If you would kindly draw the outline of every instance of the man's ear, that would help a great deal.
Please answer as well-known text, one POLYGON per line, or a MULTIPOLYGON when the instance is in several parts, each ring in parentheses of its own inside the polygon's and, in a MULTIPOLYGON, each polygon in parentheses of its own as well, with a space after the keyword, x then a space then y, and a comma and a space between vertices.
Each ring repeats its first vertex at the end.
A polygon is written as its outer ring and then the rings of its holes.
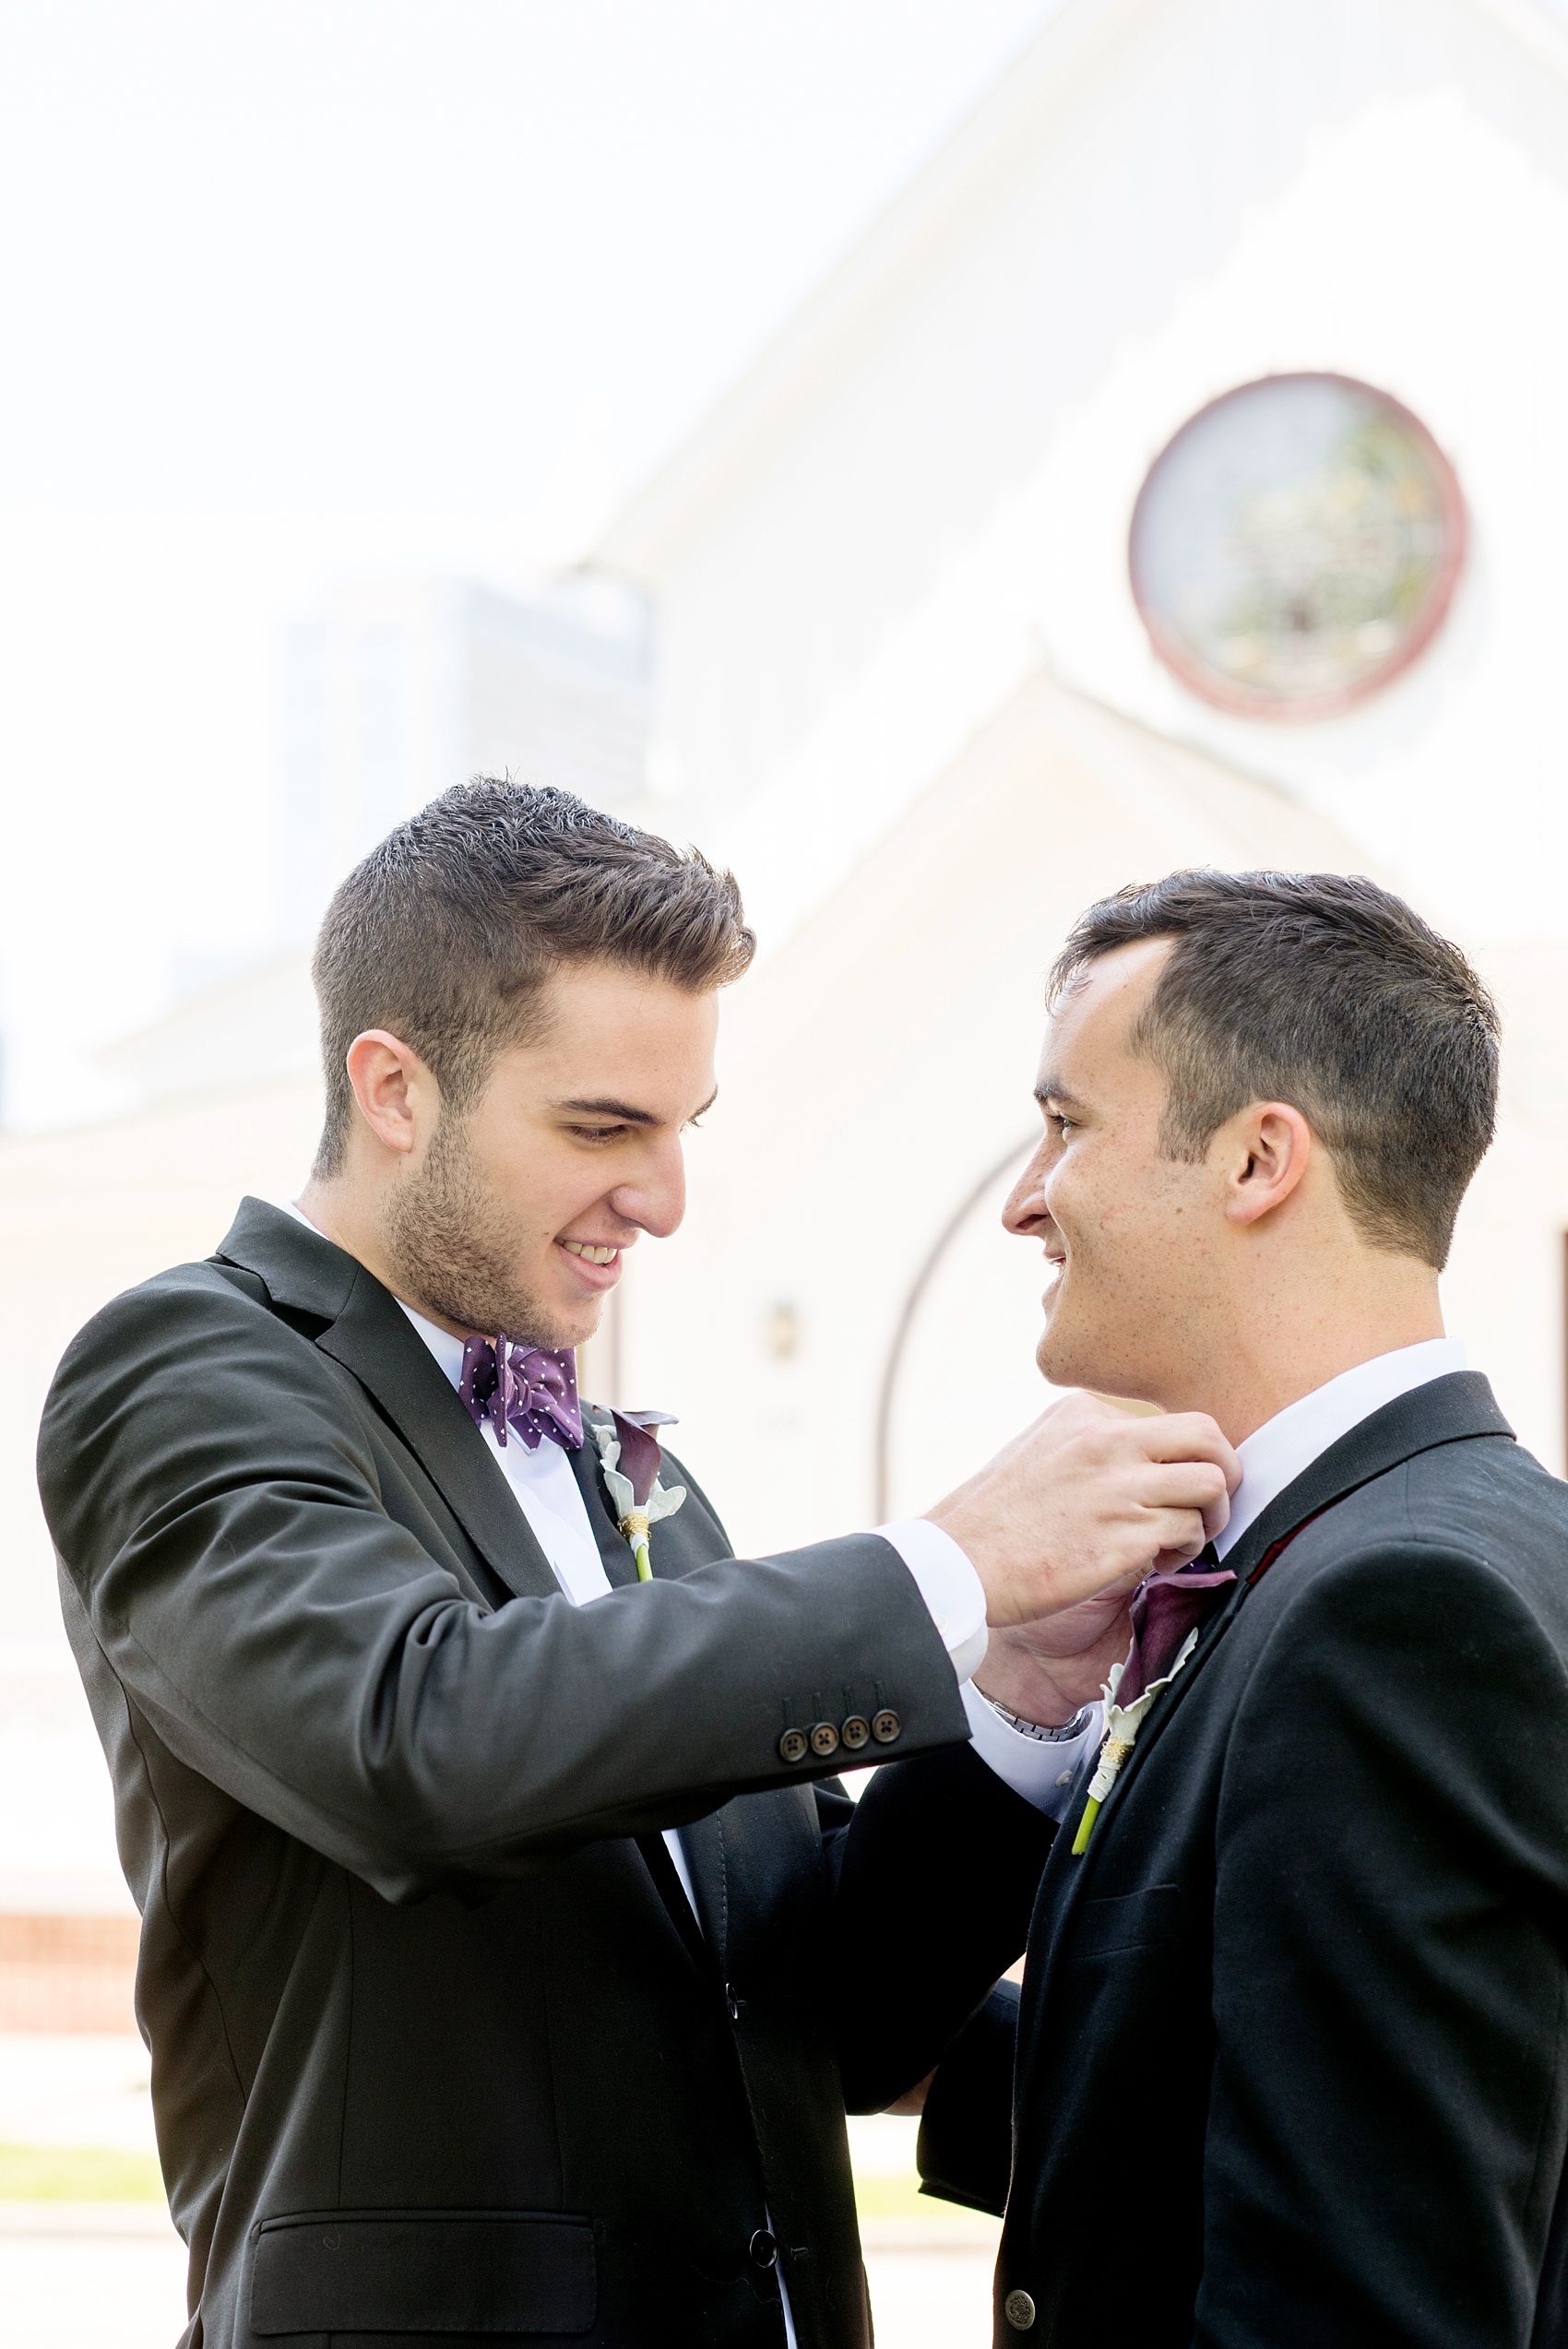
POLYGON ((1273 1102, 1252 1105, 1229 1123, 1222 1135, 1226 1218, 1239 1225, 1253 1225, 1283 1204, 1297 1190, 1304 1177, 1314 1145, 1312 1131, 1300 1110, 1289 1104, 1273 1102))
POLYGON ((384 1147, 401 1154, 413 1150, 422 1126, 430 1127, 439 1109, 439 1089, 430 1070, 419 1055, 388 1030, 370 1030, 356 1037, 346 1054, 345 1067, 361 1117, 384 1147))

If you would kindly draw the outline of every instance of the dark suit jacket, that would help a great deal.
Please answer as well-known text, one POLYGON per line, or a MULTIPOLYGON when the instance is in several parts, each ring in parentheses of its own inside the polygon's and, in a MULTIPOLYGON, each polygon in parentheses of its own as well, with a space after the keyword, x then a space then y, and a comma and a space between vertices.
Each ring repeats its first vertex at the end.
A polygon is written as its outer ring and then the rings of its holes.
MULTIPOLYGON (((1568 2141, 1568 1490, 1518 1447, 1479 1375, 1435 1381, 1368 1417, 1271 1505, 1227 1558, 1240 1578, 1186 1668, 1151 1710, 1081 1858, 1071 1857, 1072 1813, 1040 1884, 1023 1990, 1016 2087, 1016 2153, 998 2277, 998 2342, 1066 2349, 1122 2341, 1147 2349, 1509 2349, 1564 2343, 1560 2192, 1568 2141), (1010 2325, 1004 2304, 1021 2289, 1036 2306, 1033 2325, 1010 2325), (1277 1543, 1302 1528, 1249 1587, 1277 1543)), ((928 2168, 962 2185, 1001 2134, 992 2062, 989 2132, 957 2077, 932 2102, 928 2168)))
POLYGON ((112 1304, 72 1344, 47 1403, 39 1462, 69 1629, 115 1781, 121 1852, 144 1918, 137 1992, 171 2204, 192 2251, 192 2344, 491 2343, 498 2334, 622 2349, 670 2341, 778 2349, 782 2331, 769 2214, 803 2349, 861 2349, 868 2337, 842 2104, 883 2105, 924 2071, 1021 1943, 1050 1831, 973 1759, 952 1669, 909 1574, 888 1545, 869 1535, 738 1563, 699 1491, 653 1535, 654 1583, 637 1585, 587 1452, 574 1456, 616 1590, 581 1610, 563 1598, 499 1465, 395 1300, 352 1259, 280 1212, 248 1201, 216 1260, 167 1273, 112 1304), (859 1811, 779 1759, 782 1729, 883 1707, 899 1716, 898 1756, 859 1811), (704 1932, 696 1934, 658 1831, 683 1823, 704 1932), (922 1995, 895 1981, 914 1913, 932 1945, 922 1995))

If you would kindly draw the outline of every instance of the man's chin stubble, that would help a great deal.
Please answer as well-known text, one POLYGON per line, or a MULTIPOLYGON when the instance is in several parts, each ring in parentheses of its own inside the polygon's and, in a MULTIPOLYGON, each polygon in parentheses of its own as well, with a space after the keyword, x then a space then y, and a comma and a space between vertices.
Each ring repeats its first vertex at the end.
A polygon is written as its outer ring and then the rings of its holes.
POLYGON ((416 1307, 470 1331, 505 1334, 531 1345, 557 1349, 580 1342, 583 1333, 564 1327, 534 1293, 517 1283, 515 1254, 505 1247, 505 1219, 493 1192, 475 1170, 458 1129, 444 1124, 437 1132, 420 1170, 394 1190, 386 1212, 381 1242, 399 1293, 416 1307))

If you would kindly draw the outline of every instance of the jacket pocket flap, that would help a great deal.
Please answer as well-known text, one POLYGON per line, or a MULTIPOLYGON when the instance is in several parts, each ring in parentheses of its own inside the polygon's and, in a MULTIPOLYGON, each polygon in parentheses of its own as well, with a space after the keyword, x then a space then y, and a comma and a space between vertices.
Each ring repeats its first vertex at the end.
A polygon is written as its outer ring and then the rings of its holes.
POLYGON ((591 2221, 584 2217, 536 2213, 380 2211, 304 2213, 265 2221, 255 2240, 251 2284, 251 2328, 257 2335, 354 2333, 510 2334, 581 2332, 592 2326, 597 2304, 596 2256, 591 2221))
POLYGON ((1182 1892, 1177 1885, 1158 1885, 1133 1893, 1087 1901, 1080 1907, 1071 1928, 1071 1952, 1078 1956, 1102 1955, 1175 1940, 1182 1923, 1182 1892))

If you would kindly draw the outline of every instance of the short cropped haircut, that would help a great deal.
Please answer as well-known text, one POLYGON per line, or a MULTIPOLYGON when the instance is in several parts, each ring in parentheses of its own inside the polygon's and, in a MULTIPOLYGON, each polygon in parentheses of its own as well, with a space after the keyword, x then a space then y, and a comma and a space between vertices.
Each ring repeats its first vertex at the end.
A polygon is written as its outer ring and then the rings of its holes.
POLYGON ((1176 943, 1134 1033, 1133 1046, 1159 1066, 1170 1083, 1160 1143, 1170 1158, 1200 1160, 1219 1126, 1252 1102, 1277 1099, 1297 1108, 1331 1154, 1348 1212, 1367 1240, 1443 1268, 1464 1192, 1493 1136, 1498 1077, 1499 1022, 1491 996, 1462 954, 1397 897, 1363 878, 1324 873, 1205 872, 1181 871, 1152 884, 1128 886, 1092 907, 1077 920, 1050 976, 1051 1000, 1061 998, 1105 954, 1139 941, 1170 938, 1176 943))
POLYGON ((386 1028, 418 1053, 436 1077, 445 1104, 461 1112, 481 1096, 499 1051, 538 1035, 540 991, 552 973, 565 965, 599 959, 662 979, 692 992, 707 992, 740 977, 755 951, 735 880, 702 857, 591 808, 564 791, 482 777, 448 790, 391 833, 344 881, 326 911, 312 966, 320 1009, 327 1109, 315 1173, 327 1179, 342 1166, 354 1105, 344 1062, 353 1038, 369 1028, 386 1028))

